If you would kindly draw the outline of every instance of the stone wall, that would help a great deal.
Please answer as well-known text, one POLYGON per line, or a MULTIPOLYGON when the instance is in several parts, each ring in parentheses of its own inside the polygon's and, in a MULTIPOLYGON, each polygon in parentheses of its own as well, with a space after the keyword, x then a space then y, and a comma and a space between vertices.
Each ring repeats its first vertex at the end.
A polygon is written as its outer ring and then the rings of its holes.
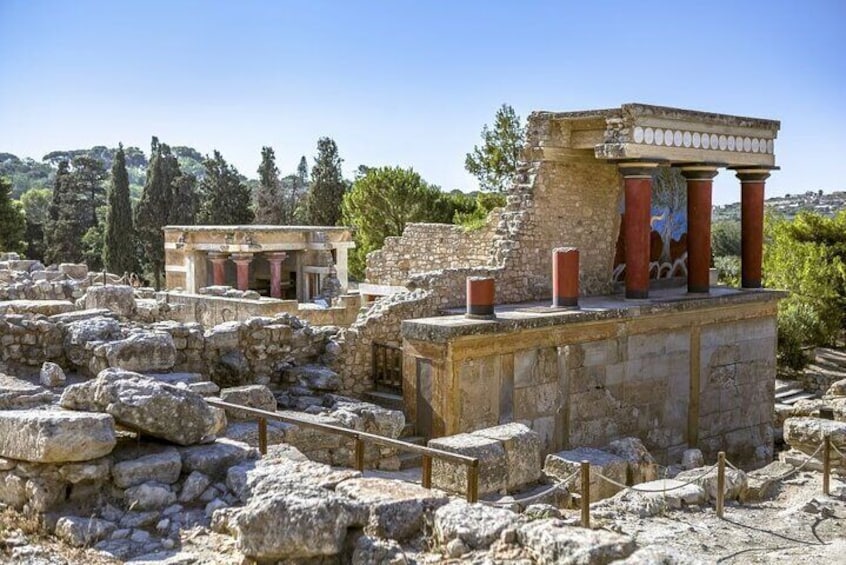
POLYGON ((499 210, 494 210, 489 214, 486 224, 480 229, 468 230, 461 226, 445 224, 419 223, 409 224, 401 236, 386 238, 382 249, 369 253, 367 257, 366 280, 375 284, 403 286, 410 275, 444 269, 483 266, 487 265, 491 259, 492 238, 499 219, 499 210))
POLYGON ((698 446, 711 459, 724 448, 733 460, 748 466, 760 466, 772 460, 772 423, 776 336, 775 304, 765 297, 756 302, 739 293, 737 303, 702 300, 698 306, 640 307, 562 315, 558 321, 548 315, 477 323, 461 318, 445 317, 404 324, 404 392, 407 417, 416 423, 420 434, 437 436, 460 433, 511 422, 524 423, 539 434, 546 452, 585 446, 600 447, 622 437, 639 437, 661 463, 679 460, 684 449, 698 446), (431 413, 418 413, 419 406, 431 406, 431 413))

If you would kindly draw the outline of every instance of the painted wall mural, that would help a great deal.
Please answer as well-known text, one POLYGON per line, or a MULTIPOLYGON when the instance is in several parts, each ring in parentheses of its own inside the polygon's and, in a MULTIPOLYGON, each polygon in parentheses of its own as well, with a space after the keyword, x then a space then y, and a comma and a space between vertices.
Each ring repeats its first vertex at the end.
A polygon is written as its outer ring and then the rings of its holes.
MULTIPOLYGON (((676 168, 662 167, 657 170, 653 177, 651 216, 650 253, 650 279, 663 279, 687 276, 687 203, 686 180, 676 168)), ((625 244, 622 227, 617 241, 615 261, 612 276, 613 282, 622 282, 625 278, 625 244)), ((625 203, 623 198, 620 205, 621 227, 625 219, 625 203)))

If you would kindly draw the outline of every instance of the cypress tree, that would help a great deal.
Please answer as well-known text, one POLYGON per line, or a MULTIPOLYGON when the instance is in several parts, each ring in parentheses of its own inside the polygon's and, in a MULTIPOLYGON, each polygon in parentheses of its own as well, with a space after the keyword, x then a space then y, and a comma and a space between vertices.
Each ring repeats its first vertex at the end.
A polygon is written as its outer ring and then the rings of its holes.
POLYGON ((168 221, 168 225, 193 225, 195 222, 196 213, 198 205, 196 192, 197 180, 193 174, 181 174, 172 181, 172 204, 168 221))
POLYGON ((64 160, 59 163, 59 168, 56 174, 53 197, 49 212, 50 218, 47 225, 45 257, 48 263, 72 262, 79 262, 83 260, 82 243, 82 238, 87 229, 86 222, 88 209, 85 205, 85 199, 78 189, 76 182, 77 178, 71 173, 68 161, 64 160))
POLYGON ((212 158, 207 158, 204 163, 205 169, 205 175, 201 181, 199 190, 202 202, 197 218, 198 223, 210 225, 241 225, 253 223, 254 214, 250 206, 251 197, 249 189, 241 179, 236 169, 225 161, 219 151, 215 150, 212 158))
POLYGON ((27 247, 23 239, 26 229, 26 220, 21 205, 11 198, 12 190, 12 183, 7 179, 0 176, 0 250, 10 252, 21 252, 27 247))
POLYGON ((258 169, 259 183, 256 194, 256 206, 255 221, 259 224, 278 225, 284 222, 283 216, 284 206, 281 183, 279 177, 279 170, 276 164, 274 150, 270 147, 262 147, 261 153, 262 159, 258 169))
POLYGON ((118 274, 134 271, 135 266, 133 226, 128 174, 126 168, 125 155, 122 142, 113 160, 111 171, 111 180, 107 195, 108 205, 103 252, 103 264, 108 271, 118 274))
POLYGON ((318 140, 318 152, 311 174, 311 182, 307 199, 307 208, 308 222, 312 225, 333 226, 337 224, 341 216, 341 204, 346 187, 346 183, 343 178, 341 168, 342 161, 339 156, 336 144, 331 138, 325 137, 318 140))

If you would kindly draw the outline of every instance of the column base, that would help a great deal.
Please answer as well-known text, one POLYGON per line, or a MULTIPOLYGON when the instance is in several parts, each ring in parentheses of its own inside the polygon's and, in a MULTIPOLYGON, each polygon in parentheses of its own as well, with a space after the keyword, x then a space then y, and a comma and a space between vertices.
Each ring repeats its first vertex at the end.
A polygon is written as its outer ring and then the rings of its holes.
POLYGON ((742 280, 741 289, 758 289, 762 288, 762 281, 759 279, 751 280, 746 279, 742 280))
POLYGON ((578 308, 578 297, 554 297, 552 307, 555 308, 559 308, 574 309, 578 308))
POLYGON ((688 293, 701 294, 710 294, 710 285, 688 285, 688 293))
POLYGON ((625 292, 625 298, 633 300, 644 300, 649 298, 648 290, 628 290, 628 288, 625 292))

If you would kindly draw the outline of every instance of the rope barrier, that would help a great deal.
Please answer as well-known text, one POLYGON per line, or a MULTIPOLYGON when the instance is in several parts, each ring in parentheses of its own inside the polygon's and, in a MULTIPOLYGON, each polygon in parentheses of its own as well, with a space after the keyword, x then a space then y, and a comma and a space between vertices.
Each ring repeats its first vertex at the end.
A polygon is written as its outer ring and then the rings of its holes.
POLYGON ((775 478, 775 480, 780 481, 800 471, 823 449, 824 443, 821 443, 812 455, 808 456, 804 462, 800 466, 793 469, 775 478))
POLYGON ((830 447, 842 458, 846 459, 846 455, 841 451, 837 447, 834 443, 830 443, 830 447))
POLYGON ((554 484, 550 487, 538 493, 519 499, 514 499, 510 501, 489 501, 481 500, 482 503, 491 506, 508 506, 516 503, 519 504, 523 504, 543 497, 557 490, 561 489, 566 490, 565 484, 568 483, 580 473, 579 469, 564 479, 554 484))
POLYGON ((650 493, 664 493, 674 491, 696 483, 705 477, 718 466, 717 464, 713 464, 700 475, 679 485, 661 490, 656 490, 637 488, 637 485, 629 486, 621 483, 602 474, 597 472, 596 476, 620 488, 637 492, 650 493))

